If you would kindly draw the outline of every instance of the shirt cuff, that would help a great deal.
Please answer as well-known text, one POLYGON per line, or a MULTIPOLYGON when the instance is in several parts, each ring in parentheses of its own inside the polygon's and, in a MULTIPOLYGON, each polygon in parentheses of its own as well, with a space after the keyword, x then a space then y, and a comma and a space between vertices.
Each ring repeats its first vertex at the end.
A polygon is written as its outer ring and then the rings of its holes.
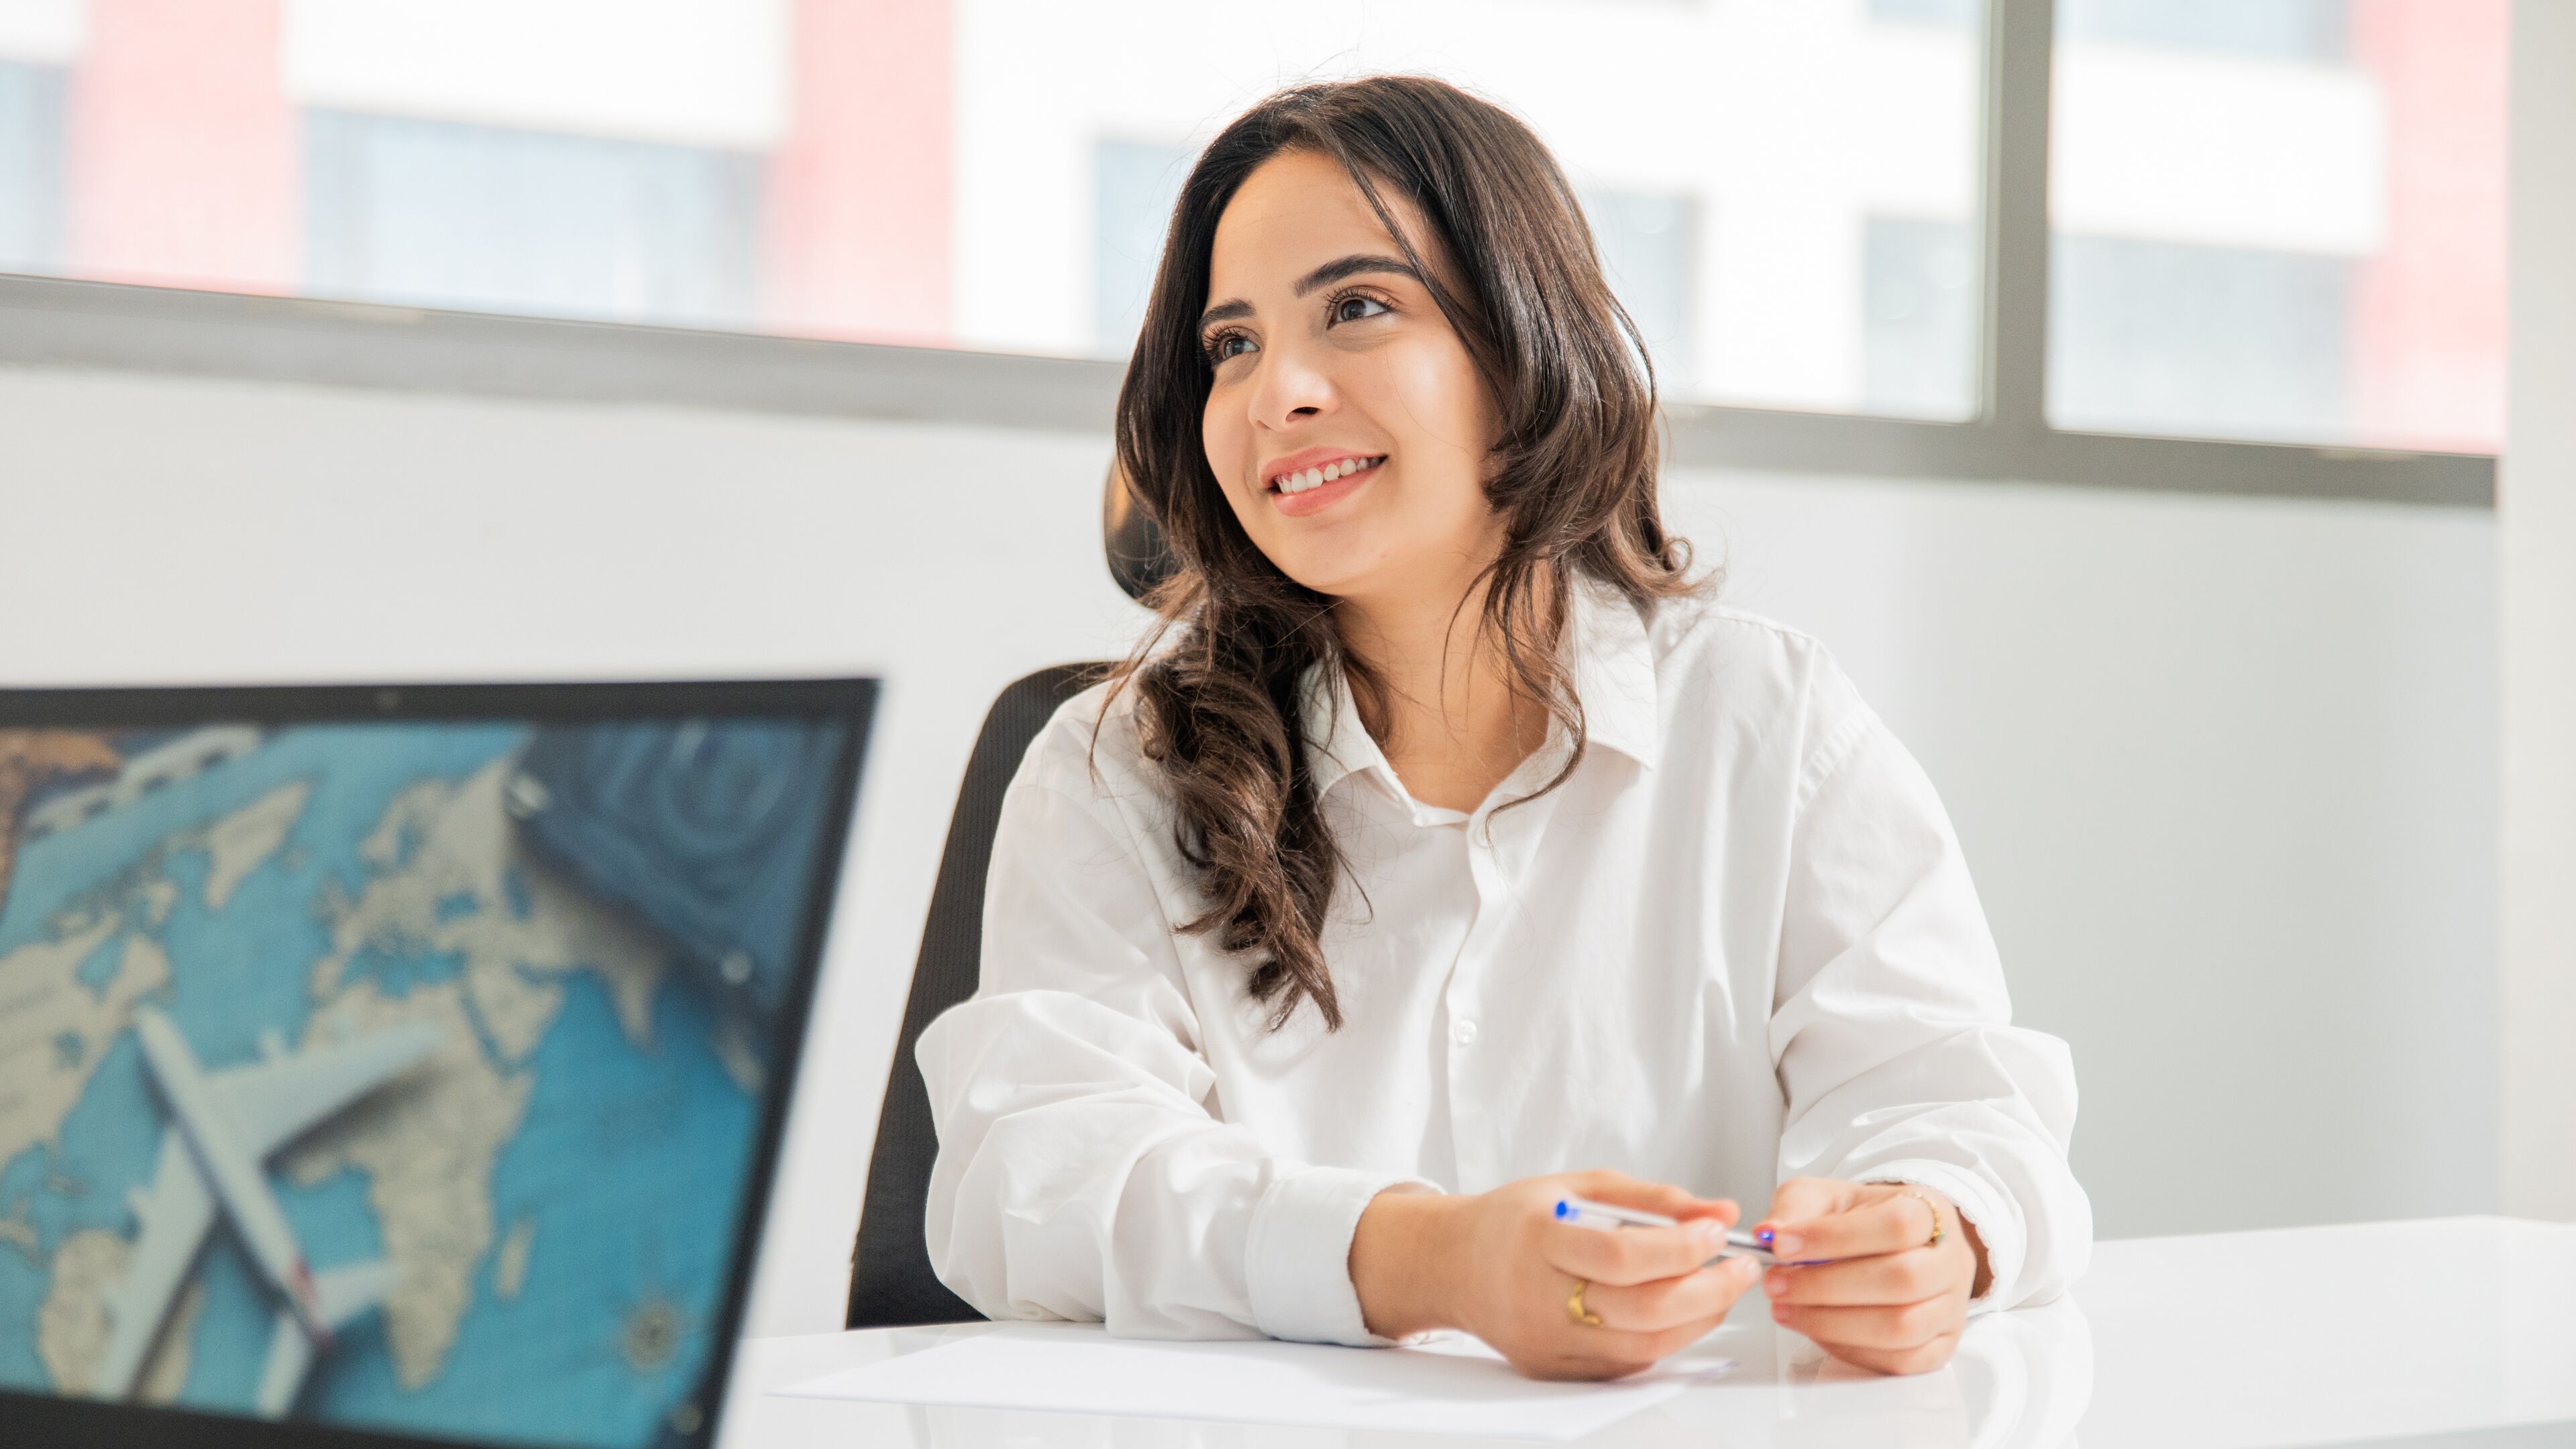
POLYGON ((1907 1183, 1940 1192, 1955 1205, 1963 1219, 1974 1226, 1984 1248, 1989 1279, 1987 1291, 1971 1300, 1967 1310, 1973 1315, 2014 1304, 2026 1250, 2026 1229, 2016 1205, 1978 1174, 1953 1164, 1928 1160, 1905 1160, 1870 1168, 1864 1181, 1907 1183))
POLYGON ((1334 1167, 1303 1167, 1283 1171, 1256 1203, 1246 1237, 1246 1279, 1254 1326, 1270 1337, 1284 1340, 1381 1347, 1393 1341, 1369 1333, 1349 1271, 1349 1254, 1358 1222, 1369 1201, 1388 1188, 1408 1184, 1438 1192, 1437 1186, 1413 1178, 1334 1167))

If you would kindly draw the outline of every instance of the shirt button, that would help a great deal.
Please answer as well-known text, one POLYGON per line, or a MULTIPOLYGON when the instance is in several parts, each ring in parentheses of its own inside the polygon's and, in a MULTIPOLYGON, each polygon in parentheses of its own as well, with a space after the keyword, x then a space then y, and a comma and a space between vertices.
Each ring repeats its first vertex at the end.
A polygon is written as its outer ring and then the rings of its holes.
POLYGON ((1462 1047, 1469 1046, 1475 1041, 1478 1030, 1476 1022, 1471 1019, 1460 1019, 1453 1023, 1451 1034, 1455 1044, 1462 1047))

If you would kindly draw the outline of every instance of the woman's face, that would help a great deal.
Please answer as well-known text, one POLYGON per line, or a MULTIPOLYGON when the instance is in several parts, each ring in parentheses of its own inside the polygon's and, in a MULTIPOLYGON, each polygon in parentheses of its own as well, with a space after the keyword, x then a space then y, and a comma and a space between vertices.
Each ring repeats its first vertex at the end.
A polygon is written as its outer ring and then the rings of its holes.
MULTIPOLYGON (((1319 154, 1293 150, 1270 159, 1247 178, 1218 221, 1200 337, 1213 371, 1202 436, 1209 463, 1249 538, 1290 578, 1323 594, 1363 601, 1433 596, 1450 605, 1499 548, 1502 524, 1482 492, 1498 427, 1490 395, 1461 342, 1341 164, 1319 154)), ((1380 190, 1425 261, 1445 266, 1440 250, 1409 201, 1380 190)))

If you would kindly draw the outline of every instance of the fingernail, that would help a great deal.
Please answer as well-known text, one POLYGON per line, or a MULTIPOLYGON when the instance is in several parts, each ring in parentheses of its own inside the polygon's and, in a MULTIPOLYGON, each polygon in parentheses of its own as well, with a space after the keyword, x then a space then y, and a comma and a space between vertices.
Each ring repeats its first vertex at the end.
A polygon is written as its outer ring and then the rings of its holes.
POLYGON ((1775 1299, 1786 1291, 1789 1279, 1785 1271, 1773 1270, 1764 1279, 1764 1291, 1775 1299))
POLYGON ((1705 1247, 1715 1247, 1723 1244, 1726 1229, 1723 1224, 1713 1220, 1701 1219, 1692 1223, 1692 1231, 1696 1239, 1705 1247))
POLYGON ((1802 1245, 1802 1240, 1797 1234, 1784 1231, 1763 1234, 1764 1239, 1775 1252, 1784 1254, 1797 1251, 1802 1245))
POLYGON ((1790 1310, 1788 1305, 1775 1303, 1772 1307, 1772 1315, 1776 1322, 1787 1322, 1790 1310))

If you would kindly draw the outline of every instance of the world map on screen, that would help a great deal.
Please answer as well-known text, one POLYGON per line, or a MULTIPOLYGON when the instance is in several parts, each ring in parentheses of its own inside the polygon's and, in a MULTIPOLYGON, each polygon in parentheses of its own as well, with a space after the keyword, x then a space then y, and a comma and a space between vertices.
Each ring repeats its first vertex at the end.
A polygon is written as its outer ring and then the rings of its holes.
POLYGON ((366 723, 152 732, 0 731, 0 1388, 319 1419, 437 1437, 638 1446, 694 1433, 760 1125, 768 1035, 685 968, 673 940, 528 841, 527 724, 366 723), (283 1115, 320 1114, 230 1179, 223 1144, 252 1141, 242 1105, 268 1101, 283 1115), (321 1062, 355 1093, 327 1110, 255 1088, 321 1062), (144 1280, 172 1221, 195 1231, 163 1296, 144 1280), (309 1261, 318 1297, 263 1266, 263 1243, 309 1261), (287 1233, 261 1237, 262 1199, 281 1208, 287 1233))

